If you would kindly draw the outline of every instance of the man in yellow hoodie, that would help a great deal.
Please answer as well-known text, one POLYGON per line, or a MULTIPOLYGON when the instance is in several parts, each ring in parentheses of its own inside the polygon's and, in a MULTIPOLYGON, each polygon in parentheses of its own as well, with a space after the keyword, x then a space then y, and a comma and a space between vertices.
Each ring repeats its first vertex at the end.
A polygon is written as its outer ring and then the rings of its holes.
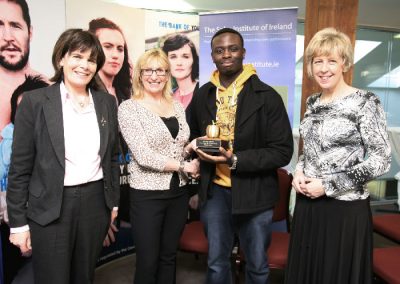
POLYGON ((273 208, 278 199, 278 184, 276 170, 290 162, 293 150, 292 133, 288 117, 282 99, 276 91, 259 79, 253 66, 249 64, 242 65, 246 51, 241 33, 227 27, 216 32, 211 41, 212 59, 217 68, 211 76, 211 81, 202 86, 196 93, 189 107, 191 114, 190 124, 192 139, 206 135, 206 127, 215 121, 220 129, 220 138, 229 141, 229 149, 220 148, 220 155, 210 155, 192 146, 187 147, 187 151, 195 150, 201 161, 201 178, 199 191, 201 219, 204 223, 209 245, 207 283, 232 283, 232 276, 230 259, 235 233, 239 236, 241 246, 246 256, 246 283, 267 283, 269 271, 265 253, 270 241, 273 208))

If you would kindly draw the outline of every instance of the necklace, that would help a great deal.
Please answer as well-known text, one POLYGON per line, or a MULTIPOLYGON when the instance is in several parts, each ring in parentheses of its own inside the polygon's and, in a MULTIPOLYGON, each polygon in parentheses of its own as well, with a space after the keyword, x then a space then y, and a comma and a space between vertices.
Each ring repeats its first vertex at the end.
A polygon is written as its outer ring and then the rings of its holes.
POLYGON ((73 101, 76 105, 82 109, 84 109, 89 103, 89 96, 85 95, 86 96, 80 96, 72 95, 73 99, 73 101))

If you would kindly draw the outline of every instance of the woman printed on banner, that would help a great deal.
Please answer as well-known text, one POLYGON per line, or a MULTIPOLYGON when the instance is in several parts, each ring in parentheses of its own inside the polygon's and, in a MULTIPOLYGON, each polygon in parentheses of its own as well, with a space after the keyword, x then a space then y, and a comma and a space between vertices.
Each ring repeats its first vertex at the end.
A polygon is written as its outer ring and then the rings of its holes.
POLYGON ((96 35, 102 46, 106 59, 104 66, 99 71, 97 75, 100 79, 100 84, 103 88, 103 89, 117 98, 119 104, 123 101, 128 99, 131 97, 132 89, 132 82, 131 78, 132 70, 129 59, 127 44, 123 32, 119 26, 107 18, 96 18, 89 22, 89 31, 96 35))
MULTIPOLYGON (((199 57, 194 43, 184 34, 176 34, 168 37, 164 42, 162 49, 167 54, 169 62, 171 66, 171 76, 175 79, 177 86, 173 91, 173 95, 174 99, 180 102, 186 111, 187 120, 189 121, 191 113, 189 106, 195 92, 199 87, 198 79, 199 75, 199 57)), ((191 178, 189 180, 189 192, 191 197, 189 203, 191 208, 197 209, 198 205, 198 199, 197 190, 198 183, 195 179, 191 178)), ((191 218, 195 215, 191 214, 191 218)))
POLYGON ((297 197, 292 226, 288 264, 285 283, 304 283, 372 283, 372 251, 373 247, 372 222, 369 193, 366 184, 389 170, 391 158, 389 141, 386 129, 385 113, 378 97, 373 93, 353 87, 344 81, 344 73, 350 70, 353 63, 353 47, 347 35, 332 28, 326 28, 315 34, 305 51, 305 62, 308 74, 319 86, 322 91, 309 97, 307 101, 307 108, 300 127, 300 133, 304 143, 303 153, 299 159, 292 184, 297 193, 297 197))
POLYGON ((120 105, 118 115, 120 128, 132 154, 132 158, 128 166, 129 173, 130 195, 130 209, 133 234, 136 246, 136 262, 135 283, 175 283, 175 274, 176 254, 180 236, 186 221, 188 206, 188 194, 186 186, 188 175, 197 175, 199 170, 199 163, 196 159, 190 162, 183 161, 183 149, 189 138, 189 128, 186 121, 184 109, 180 103, 172 99, 170 65, 164 52, 160 49, 152 49, 145 52, 138 60, 134 70, 134 91, 132 99, 125 101, 120 105))
MULTIPOLYGON (((118 102, 118 106, 122 102, 130 98, 132 93, 132 67, 129 59, 127 43, 122 29, 115 22, 103 17, 94 19, 89 22, 89 31, 96 35, 100 42, 106 58, 105 63, 96 76, 96 81, 102 90, 107 92, 115 97, 118 102)), ((124 202, 129 199, 129 191, 124 188, 125 183, 121 183, 121 199, 122 203, 119 209, 119 214, 118 219, 128 221, 129 219, 129 206, 124 202)), ((128 147, 120 134, 120 161, 123 165, 123 170, 121 170, 121 177, 125 180, 128 174, 126 164, 129 160, 128 147)), ((117 232, 118 230, 115 224, 111 224, 106 238, 104 242, 104 246, 108 246, 115 241, 114 232, 117 232)))
POLYGON ((17 111, 15 119, 14 135, 7 193, 7 203, 11 230, 10 241, 19 248, 24 256, 32 252, 34 279, 36 283, 92 283, 97 259, 100 253, 107 230, 118 214, 119 194, 118 138, 117 107, 115 99, 109 94, 96 90, 95 75, 103 66, 105 58, 102 48, 98 40, 92 33, 78 29, 69 29, 62 33, 55 45, 52 57, 55 74, 51 80, 56 83, 51 86, 25 93, 17 111))
POLYGON ((199 57, 194 43, 184 34, 175 34, 175 35, 168 37, 164 42, 162 49, 167 54, 171 67, 171 75, 176 81, 177 86, 173 91, 173 97, 183 105, 186 110, 192 99, 195 89, 198 88, 199 66, 199 57))

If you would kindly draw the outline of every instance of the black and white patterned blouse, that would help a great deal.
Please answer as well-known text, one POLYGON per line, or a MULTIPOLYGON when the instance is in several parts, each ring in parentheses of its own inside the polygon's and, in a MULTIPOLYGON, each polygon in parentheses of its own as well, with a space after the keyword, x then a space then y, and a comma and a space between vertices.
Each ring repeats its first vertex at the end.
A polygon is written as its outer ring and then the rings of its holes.
POLYGON ((300 133, 304 142, 303 154, 299 159, 296 170, 303 170, 306 177, 321 178, 327 196, 342 200, 352 200, 365 199, 370 195, 365 186, 367 182, 387 172, 390 168, 391 152, 386 126, 385 114, 378 97, 370 92, 358 90, 354 93, 338 99, 330 103, 320 103, 321 94, 314 94, 307 99, 307 109, 300 126, 300 133))

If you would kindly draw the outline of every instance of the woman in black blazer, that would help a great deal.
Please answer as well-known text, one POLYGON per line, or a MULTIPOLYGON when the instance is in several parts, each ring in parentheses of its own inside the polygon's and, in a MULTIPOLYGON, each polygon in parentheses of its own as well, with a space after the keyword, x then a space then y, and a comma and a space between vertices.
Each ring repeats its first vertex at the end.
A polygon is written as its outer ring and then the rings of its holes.
POLYGON ((104 54, 101 46, 96 37, 89 32, 78 29, 69 29, 62 34, 55 45, 52 58, 55 74, 51 80, 56 83, 49 87, 25 93, 16 115, 7 200, 11 230, 10 241, 21 249, 22 254, 29 254, 32 250, 35 283, 92 283, 96 261, 101 251, 103 241, 109 225, 117 215, 119 199, 118 134, 116 101, 112 96, 95 90, 94 76, 104 63, 104 54))

